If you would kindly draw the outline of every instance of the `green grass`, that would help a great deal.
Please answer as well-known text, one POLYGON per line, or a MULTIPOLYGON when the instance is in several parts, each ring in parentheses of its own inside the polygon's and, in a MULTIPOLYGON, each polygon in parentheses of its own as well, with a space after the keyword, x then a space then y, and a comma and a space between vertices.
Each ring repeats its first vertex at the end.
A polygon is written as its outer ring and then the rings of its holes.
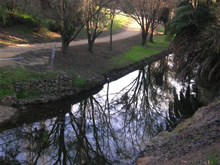
POLYGON ((209 153, 207 157, 208 157, 208 161, 207 164, 214 165, 218 165, 216 164, 220 163, 220 153, 214 152, 210 153, 209 153))
MULTIPOLYGON (((26 70, 22 68, 0 68, 0 98, 5 97, 3 96, 15 94, 14 85, 15 82, 31 80, 42 78, 50 78, 55 76, 55 75, 51 73, 43 74, 30 71, 26 70)), ((21 90, 18 95, 18 97, 23 98, 25 97, 21 90)), ((36 92, 34 92, 30 95, 38 95, 38 94, 37 90, 36 92)), ((30 97, 32 96, 27 96, 30 97)))
MULTIPOLYGON (((114 17, 113 28, 113 33, 115 33, 119 30, 123 28, 123 26, 129 22, 130 20, 130 18, 123 14, 116 14, 115 19, 114 17)), ((110 30, 110 24, 107 26, 108 30, 110 30)))
POLYGON ((137 62, 143 59, 159 53, 164 50, 166 50, 169 46, 170 42, 165 40, 165 36, 163 35, 158 35, 154 37, 154 43, 147 43, 147 47, 140 46, 136 46, 132 47, 129 51, 125 52, 122 56, 113 57, 110 61, 110 63, 107 69, 110 70, 114 68, 117 68, 124 67, 135 62, 137 62))
POLYGON ((159 26, 157 29, 158 32, 163 33, 164 33, 164 26, 159 26))
POLYGON ((34 21, 37 21, 34 19, 35 18, 30 15, 26 13, 22 12, 20 12, 16 10, 14 13, 14 15, 21 17, 25 19, 29 18, 30 19, 34 21))
POLYGON ((170 41, 166 40, 166 36, 164 35, 158 35, 154 36, 154 41, 153 43, 149 42, 147 44, 148 47, 156 49, 160 51, 166 50, 169 46, 170 45, 170 41))
POLYGON ((209 155, 208 161, 210 164, 211 165, 216 165, 218 161, 216 156, 212 155, 210 157, 209 155))
POLYGON ((16 27, 15 28, 14 26, 13 31, 19 33, 23 35, 28 34, 33 34, 34 32, 34 30, 30 28, 25 28, 21 26, 20 27, 18 26, 16 27))
POLYGON ((86 81, 84 79, 79 76, 77 76, 72 82, 73 86, 82 86, 86 84, 86 81))
MULTIPOLYGON (((116 33, 126 25, 124 24, 126 24, 132 19, 123 14, 116 14, 115 19, 114 17, 113 29, 113 33, 116 33)), ((85 27, 78 35, 80 37, 85 37, 87 36, 85 27)), ((103 32, 108 34, 109 32, 110 34, 110 23, 109 23, 106 28, 105 28, 103 32)), ((105 17, 109 17, 108 15, 105 17)))
POLYGON ((24 88, 21 88, 19 92, 17 94, 17 98, 21 99, 28 98, 32 98, 37 97, 41 95, 40 91, 36 90, 38 89, 28 92, 30 93, 26 93, 24 88))
POLYGON ((160 52, 154 49, 150 49, 152 48, 146 49, 145 47, 141 46, 135 46, 133 47, 128 51, 123 54, 123 56, 120 56, 112 58, 111 63, 112 67, 116 67, 116 68, 128 65, 132 63, 137 62, 143 59, 143 58, 150 57, 151 55, 159 53, 160 52))

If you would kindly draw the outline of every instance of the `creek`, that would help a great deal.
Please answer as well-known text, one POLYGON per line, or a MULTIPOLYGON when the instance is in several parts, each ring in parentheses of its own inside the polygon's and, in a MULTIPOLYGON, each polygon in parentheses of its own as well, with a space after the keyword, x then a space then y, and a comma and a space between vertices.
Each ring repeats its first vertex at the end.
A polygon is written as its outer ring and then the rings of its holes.
POLYGON ((41 105, 35 105, 20 107, 19 119, 16 123, 16 127, 6 130, 0 133, 0 164, 66 164, 95 164, 134 164, 136 160, 144 149, 148 141, 162 131, 167 130, 171 130, 181 121, 193 115, 197 108, 201 106, 199 102, 199 92, 193 80, 184 84, 176 80, 176 75, 172 61, 172 56, 168 56, 158 61, 137 70, 115 81, 107 83, 102 87, 82 94, 76 97, 41 105))

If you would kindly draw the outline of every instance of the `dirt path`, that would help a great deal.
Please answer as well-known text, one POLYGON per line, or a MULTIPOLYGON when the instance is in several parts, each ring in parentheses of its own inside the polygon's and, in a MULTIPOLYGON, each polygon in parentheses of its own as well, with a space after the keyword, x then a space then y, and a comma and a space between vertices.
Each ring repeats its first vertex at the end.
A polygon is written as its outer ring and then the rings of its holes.
MULTIPOLYGON (((60 50, 61 46, 61 43, 51 42, 52 43, 28 44, 19 44, 7 47, 1 48, 0 49, 0 59, 12 58, 13 57, 17 56, 21 53, 20 52, 24 53, 29 52, 37 52, 34 54, 40 54, 45 53, 43 54, 48 54, 48 57, 44 58, 41 59, 41 60, 29 62, 28 66, 29 65, 36 65, 48 63, 48 61, 50 58, 50 56, 55 45, 56 45, 56 51, 60 50)), ((132 37, 137 35, 140 34, 140 28, 138 24, 134 21, 133 21, 129 24, 128 24, 124 31, 121 32, 117 34, 113 35, 113 41, 121 40, 124 39, 132 37)), ((5 66, 14 66, 18 64, 20 60, 0 60, 0 67, 5 66)), ((74 41, 70 43, 70 46, 73 46, 84 45, 88 43, 87 39, 81 39, 83 40, 74 41)), ((96 39, 95 43, 102 43, 109 42, 109 36, 105 36, 96 39)))

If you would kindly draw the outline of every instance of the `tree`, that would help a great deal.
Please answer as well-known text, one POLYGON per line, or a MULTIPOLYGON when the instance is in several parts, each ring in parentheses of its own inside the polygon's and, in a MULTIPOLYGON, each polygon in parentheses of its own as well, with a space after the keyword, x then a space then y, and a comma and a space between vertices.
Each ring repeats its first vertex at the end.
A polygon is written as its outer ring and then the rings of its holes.
POLYGON ((169 26, 169 32, 171 36, 176 36, 172 42, 172 46, 174 51, 175 57, 175 64, 178 70, 179 76, 184 82, 194 76, 196 80, 199 80, 199 84, 209 90, 210 93, 213 89, 213 94, 215 94, 218 89, 220 82, 220 76, 219 72, 220 66, 220 60, 219 56, 220 50, 220 27, 219 22, 217 16, 215 12, 215 5, 210 5, 206 3, 201 1, 197 1, 197 3, 192 3, 186 0, 179 3, 176 10, 174 19, 170 21, 169 26))
POLYGON ((114 19, 116 12, 116 1, 112 1, 112 3, 110 7, 110 22, 111 20, 110 25, 110 50, 112 50, 112 42, 113 28, 114 19))
POLYGON ((158 12, 160 8, 160 0, 155 0, 157 1, 151 1, 151 5, 152 11, 151 17, 150 20, 151 18, 150 22, 151 20, 150 31, 150 37, 149 41, 152 42, 153 42, 153 35, 154 31, 156 28, 158 24, 158 16, 159 12, 158 12))
POLYGON ((43 9, 45 13, 47 13, 48 18, 50 18, 56 21, 60 33, 62 38, 62 54, 64 55, 68 55, 69 53, 69 46, 70 42, 74 40, 77 36, 84 26, 81 15, 82 15, 83 11, 83 6, 84 1, 74 0, 40 0, 42 9, 43 9))
POLYGON ((141 27, 142 33, 142 41, 141 45, 145 46, 146 44, 150 26, 155 20, 154 18, 156 18, 155 15, 157 12, 159 7, 160 1, 161 0, 124 0, 123 2, 122 0, 122 5, 125 12, 126 13, 132 17, 141 27))
POLYGON ((87 35, 88 41, 88 51, 92 53, 93 53, 93 48, 95 40, 103 31, 106 27, 110 21, 109 13, 110 15, 109 9, 106 8, 111 1, 109 0, 105 1, 101 0, 88 0, 86 4, 85 5, 84 20, 86 28, 87 35))
POLYGON ((115 0, 112 0, 108 8, 110 9, 110 48, 109 46, 110 50, 112 50, 113 42, 112 44, 113 27, 115 15, 120 13, 122 11, 117 11, 116 8, 117 10, 117 6, 118 8, 120 4, 119 1, 115 0))
POLYGON ((167 24, 169 20, 169 16, 170 10, 168 7, 165 7, 161 9, 161 12, 159 17, 159 21, 162 21, 164 28, 164 35, 168 34, 167 33, 167 24))

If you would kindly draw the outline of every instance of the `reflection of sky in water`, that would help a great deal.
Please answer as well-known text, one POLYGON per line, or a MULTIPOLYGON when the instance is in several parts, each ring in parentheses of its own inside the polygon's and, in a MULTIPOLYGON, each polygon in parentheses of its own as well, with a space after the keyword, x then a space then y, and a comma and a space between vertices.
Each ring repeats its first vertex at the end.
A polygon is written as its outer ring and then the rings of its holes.
POLYGON ((5 159, 13 160, 17 160, 24 163, 26 161, 39 164, 52 164, 59 160, 62 162, 66 157, 67 164, 97 164, 97 162, 104 164, 131 164, 138 155, 141 150, 143 150, 148 139, 166 128, 164 117, 167 115, 168 103, 173 97, 172 92, 173 86, 177 87, 176 91, 180 91, 182 87, 174 78, 174 73, 170 71, 171 64, 168 57, 164 63, 155 63, 149 67, 139 71, 135 71, 120 79, 109 84, 105 84, 102 90, 98 93, 76 104, 72 105, 71 112, 65 114, 59 113, 57 117, 6 131, 0 134, 0 156, 5 159), (166 69, 169 71, 163 74, 163 87, 154 83, 158 80, 153 76, 161 72, 166 69), (12 147, 14 155, 8 152, 12 147))

